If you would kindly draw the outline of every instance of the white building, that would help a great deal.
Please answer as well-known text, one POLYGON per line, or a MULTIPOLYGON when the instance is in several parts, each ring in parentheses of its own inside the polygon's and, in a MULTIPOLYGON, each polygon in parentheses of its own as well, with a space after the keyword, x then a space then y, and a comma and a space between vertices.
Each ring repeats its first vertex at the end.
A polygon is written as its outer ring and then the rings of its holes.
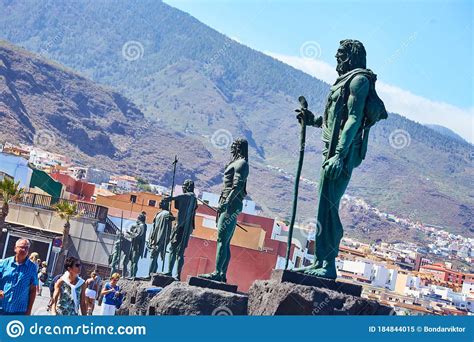
POLYGON ((110 179, 109 183, 126 192, 129 192, 136 191, 137 183, 137 181, 135 177, 134 177, 123 175, 119 176, 111 176, 110 179))
MULTIPOLYGON (((202 195, 202 200, 212 207, 217 207, 219 202, 220 195, 219 195, 212 193, 207 192, 203 192, 202 195)), ((253 201, 244 199, 243 202, 243 207, 242 212, 247 214, 256 215, 258 214, 256 210, 256 203, 253 201)))
POLYGON ((31 148, 30 153, 29 162, 39 168, 47 168, 57 166, 69 167, 71 164, 71 158, 55 153, 50 152, 37 148, 31 148))
POLYGON ((339 265, 339 270, 342 271, 354 274, 359 275, 367 279, 370 279, 372 272, 373 264, 369 262, 360 260, 340 260, 340 261, 336 267, 339 265))
POLYGON ((466 295, 471 295, 471 293, 474 297, 474 282, 464 281, 462 286, 462 290, 461 292, 466 295))
POLYGON ((398 273, 396 269, 389 269, 384 265, 374 265, 372 269, 371 275, 370 279, 373 286, 384 288, 394 291, 396 283, 397 275, 398 273))

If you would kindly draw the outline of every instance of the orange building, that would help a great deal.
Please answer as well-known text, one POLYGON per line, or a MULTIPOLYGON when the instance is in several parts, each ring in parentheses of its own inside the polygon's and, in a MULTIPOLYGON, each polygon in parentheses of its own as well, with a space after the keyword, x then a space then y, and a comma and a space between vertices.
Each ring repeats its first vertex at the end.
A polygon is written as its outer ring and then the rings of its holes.
POLYGON ((147 215, 146 223, 152 223, 155 216, 160 211, 159 206, 162 196, 147 192, 131 192, 127 193, 110 196, 97 195, 96 204, 109 208, 109 216, 121 217, 122 213, 125 219, 131 219, 135 220, 142 211, 145 211, 147 215))
POLYGON ((464 278, 464 274, 445 267, 444 265, 436 263, 438 264, 420 266, 420 273, 427 273, 433 275, 437 279, 441 281, 447 282, 459 285, 462 285, 464 278))

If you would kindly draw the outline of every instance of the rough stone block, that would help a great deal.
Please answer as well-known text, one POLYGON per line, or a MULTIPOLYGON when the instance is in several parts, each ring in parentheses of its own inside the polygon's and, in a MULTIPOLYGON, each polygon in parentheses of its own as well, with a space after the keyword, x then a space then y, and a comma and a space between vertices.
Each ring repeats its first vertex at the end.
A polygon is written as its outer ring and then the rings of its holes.
POLYGON ((149 304, 149 315, 247 315, 248 296, 219 290, 192 286, 186 283, 180 282, 174 282, 165 288, 157 295, 152 298, 149 304))
POLYGON ((153 273, 155 274, 151 274, 151 285, 164 288, 165 287, 176 281, 176 279, 174 277, 170 276, 160 273, 153 273))
POLYGON ((362 286, 333 280, 314 276, 306 275, 302 273, 288 270, 273 270, 271 280, 274 280, 278 282, 287 282, 296 284, 300 285, 313 286, 317 287, 324 288, 354 296, 360 297, 362 290, 362 286))
POLYGON ((248 314, 251 315, 389 315, 393 314, 393 309, 387 306, 382 305, 375 301, 369 300, 324 288, 312 286, 300 285, 288 282, 281 282, 273 280, 255 281, 250 288, 249 293, 248 314))

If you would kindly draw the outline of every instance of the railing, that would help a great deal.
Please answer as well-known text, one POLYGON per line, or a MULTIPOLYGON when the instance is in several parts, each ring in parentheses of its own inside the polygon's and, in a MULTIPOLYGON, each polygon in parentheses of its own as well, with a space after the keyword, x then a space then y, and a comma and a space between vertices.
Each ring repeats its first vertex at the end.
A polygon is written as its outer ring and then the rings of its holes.
POLYGON ((115 234, 115 235, 119 233, 120 229, 120 228, 115 225, 113 221, 108 218, 110 217, 107 217, 105 223, 105 228, 104 232, 111 234, 115 234))
POLYGON ((17 200, 13 200, 12 203, 44 209, 50 210, 54 210, 53 206, 61 201, 65 201, 69 203, 77 205, 77 211, 81 217, 85 217, 89 218, 96 219, 100 222, 104 223, 107 218, 108 208, 94 204, 90 203, 71 200, 44 195, 33 193, 28 192, 22 194, 17 200))

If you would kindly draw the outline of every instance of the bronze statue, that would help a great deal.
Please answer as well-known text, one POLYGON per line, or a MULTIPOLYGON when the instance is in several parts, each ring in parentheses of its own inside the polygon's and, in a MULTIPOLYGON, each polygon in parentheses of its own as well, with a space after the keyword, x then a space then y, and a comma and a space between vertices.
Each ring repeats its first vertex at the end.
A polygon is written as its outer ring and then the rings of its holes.
POLYGON ((131 262, 130 276, 135 278, 137 273, 139 260, 143 257, 145 249, 146 232, 147 228, 146 221, 146 212, 141 212, 138 217, 136 222, 126 234, 126 238, 131 239, 131 245, 126 259, 124 263, 124 269, 123 273, 126 274, 126 267, 129 261, 131 262))
POLYGON ((164 203, 169 203, 170 201, 174 201, 175 208, 178 210, 178 214, 176 222, 172 229, 170 240, 171 245, 168 272, 164 274, 171 276, 173 271, 175 262, 178 261, 177 270, 177 279, 180 279, 182 268, 184 264, 184 254, 189 242, 190 236, 195 227, 195 215, 197 207, 197 199, 194 193, 194 181, 187 179, 182 186, 183 194, 176 196, 166 198, 164 203))
POLYGON ((166 249, 169 243, 171 235, 171 231, 172 223, 175 219, 173 215, 169 211, 168 203, 162 200, 159 204, 161 210, 155 217, 153 223, 153 229, 150 235, 148 242, 148 248, 151 252, 151 261, 149 270, 149 274, 157 272, 158 262, 158 256, 161 259, 163 264, 164 264, 166 253, 166 249))
MULTIPOLYGON (((349 183, 353 169, 360 165, 366 154, 369 130, 371 126, 381 119, 385 119, 387 114, 383 103, 378 97, 375 91, 376 75, 370 70, 366 68, 366 52, 362 42, 347 39, 340 42, 340 46, 336 54, 338 78, 331 88, 327 102, 322 122, 323 160, 320 176, 318 214, 317 212, 318 230, 316 235, 315 258, 312 266, 296 270, 308 274, 332 279, 336 278, 335 258, 338 254, 340 241, 343 235, 343 229, 339 216, 339 207, 340 201, 349 183)), ((321 118, 316 119, 311 112, 302 106, 297 117, 300 124, 321 127, 321 118)))
POLYGON ((111 268, 111 274, 118 272, 120 265, 121 260, 122 262, 122 268, 125 275, 127 271, 126 267, 129 261, 128 258, 128 254, 131 245, 130 241, 126 239, 122 233, 119 233, 117 238, 114 243, 112 250, 112 252, 109 256, 109 265, 111 268))
POLYGON ((226 275, 231 256, 230 243, 237 224, 237 216, 241 213, 243 206, 243 200, 247 194, 246 189, 247 178, 249 173, 248 154, 248 142, 244 139, 236 139, 231 146, 231 162, 226 166, 223 179, 224 187, 219 200, 217 219, 217 229, 218 231, 216 257, 216 270, 209 274, 200 275, 200 277, 223 282, 227 282, 226 275))

